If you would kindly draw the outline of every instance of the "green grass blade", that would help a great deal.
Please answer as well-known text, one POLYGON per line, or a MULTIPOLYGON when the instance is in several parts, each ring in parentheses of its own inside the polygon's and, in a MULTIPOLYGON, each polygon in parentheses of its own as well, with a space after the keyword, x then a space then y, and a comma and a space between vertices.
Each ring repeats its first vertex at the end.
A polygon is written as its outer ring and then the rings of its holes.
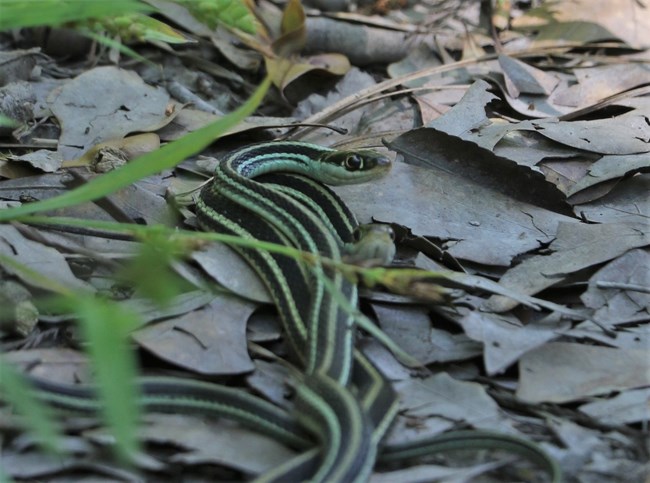
POLYGON ((9 267, 13 273, 17 274, 25 281, 39 287, 44 288, 58 294, 62 295, 71 293, 70 289, 54 280, 45 278, 42 274, 35 270, 18 262, 13 258, 6 255, 0 254, 0 268, 9 267))
POLYGON ((152 11, 152 7, 136 0, 89 1, 85 0, 0 0, 0 31, 14 28, 29 27, 42 25, 55 26, 68 22, 91 18, 96 18, 121 15, 130 13, 152 11))
POLYGON ((41 201, 27 204, 18 207, 0 210, 0 222, 12 220, 24 215, 68 207, 98 199, 130 185, 138 180, 163 170, 172 168, 188 157, 202 150, 212 142, 249 115, 253 113, 262 100, 270 85, 270 79, 266 78, 247 101, 236 110, 218 120, 167 145, 158 150, 137 158, 121 168, 97 177, 80 187, 56 197, 41 201))
POLYGON ((61 446, 58 444, 60 431, 52 412, 49 407, 41 403, 35 396, 29 385, 17 371, 0 356, 0 398, 14 407, 15 411, 22 415, 24 423, 31 432, 36 435, 40 443, 46 451, 53 453, 60 453, 61 446))
POLYGON ((81 29, 79 32, 83 35, 97 42, 106 46, 117 50, 131 58, 139 61, 152 67, 156 67, 156 64, 120 42, 103 35, 101 35, 86 29, 81 29))
POLYGON ((13 483, 13 480, 6 475, 5 474, 2 469, 1 467, 0 469, 0 483, 13 483))
POLYGON ((115 449, 119 459, 125 462, 132 462, 139 449, 137 428, 140 420, 138 402, 138 390, 136 385, 137 367, 135 356, 128 342, 129 333, 140 325, 137 316, 117 303, 97 298, 90 294, 69 296, 64 303, 78 316, 82 335, 87 344, 86 351, 91 360, 99 399, 102 403, 102 417, 116 441, 115 449))
MULTIPOLYGON (((133 330, 142 325, 138 317, 118 303, 98 298, 91 292, 73 293, 53 280, 45 280, 40 276, 41 285, 44 281, 58 296, 47 305, 51 308, 75 314, 78 318, 82 336, 87 345, 86 351, 94 371, 99 400, 102 402, 102 418, 116 441, 115 450, 121 461, 130 462, 138 451, 137 429, 139 420, 139 408, 137 402, 137 388, 134 383, 138 371, 134 353, 129 346, 129 335, 133 330)), ((47 449, 53 452, 57 447, 57 426, 52 413, 36 399, 26 382, 7 364, 0 359, 0 387, 3 399, 11 403, 23 415, 29 430, 34 431, 47 449)), ((12 269, 24 275, 32 275, 32 270, 4 256, 0 256, 0 264, 8 263, 12 269)))
MULTIPOLYGON (((191 241, 200 240, 221 242, 238 246, 267 251, 293 257, 299 260, 321 260, 320 256, 305 253, 291 246, 262 241, 255 239, 214 232, 193 231, 173 228, 169 228, 158 225, 149 226, 100 220, 92 220, 52 216, 35 215, 31 216, 22 216, 16 219, 26 224, 47 225, 95 229, 133 236, 135 238, 147 238, 152 232, 159 235, 166 234, 170 237, 177 237, 191 241)), ((4 262, 0 255, 0 262, 4 262)))

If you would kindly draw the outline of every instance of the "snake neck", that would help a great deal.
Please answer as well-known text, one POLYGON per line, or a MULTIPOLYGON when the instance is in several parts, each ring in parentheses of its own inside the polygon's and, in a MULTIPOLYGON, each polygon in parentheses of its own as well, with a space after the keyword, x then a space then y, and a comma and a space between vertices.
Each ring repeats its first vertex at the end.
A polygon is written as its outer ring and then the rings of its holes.
POLYGON ((231 174, 250 179, 266 174, 280 172, 301 174, 313 177, 314 173, 313 165, 315 159, 325 153, 334 152, 332 149, 306 143, 294 142, 282 142, 282 149, 278 151, 277 144, 272 142, 255 145, 239 150, 224 161, 224 169, 231 170, 231 174))
MULTIPOLYGON (((249 222, 251 235, 256 236, 262 227, 270 226, 293 246, 303 251, 321 255, 337 262, 341 260, 341 240, 310 206, 305 206, 303 201, 257 180, 261 176, 276 172, 299 173, 310 177, 311 169, 321 154, 332 150, 316 146, 299 143, 282 143, 282 149, 278 151, 278 145, 266 144, 243 149, 223 160, 216 169, 213 183, 205 189, 211 190, 202 197, 215 206, 223 206, 224 197, 228 204, 241 206, 251 214, 239 216, 240 224, 249 222)), ((297 294, 291 286, 287 290, 294 293, 292 298, 308 296, 310 301, 301 311, 301 324, 308 335, 305 348, 306 372, 311 373, 317 370, 323 371, 342 384, 346 384, 350 377, 353 340, 353 325, 348 309, 356 306, 356 287, 330 265, 315 261, 304 271, 307 277, 308 293, 297 294), (349 307, 342 307, 337 298, 329 292, 333 289, 348 301, 349 307), (329 280, 332 287, 325 287, 325 280, 329 280)), ((269 279, 274 300, 279 307, 286 296, 278 290, 275 281, 269 279)), ((287 280, 287 274, 282 274, 283 279, 287 280)))

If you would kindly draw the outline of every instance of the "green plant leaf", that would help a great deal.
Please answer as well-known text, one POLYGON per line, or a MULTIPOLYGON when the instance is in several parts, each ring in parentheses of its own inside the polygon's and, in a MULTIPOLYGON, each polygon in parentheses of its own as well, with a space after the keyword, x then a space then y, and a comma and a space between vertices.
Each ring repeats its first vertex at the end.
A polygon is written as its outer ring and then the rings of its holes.
POLYGON ((15 120, 0 114, 0 126, 12 127, 16 127, 20 125, 20 123, 15 120))
POLYGON ((244 1, 238 0, 178 0, 180 4, 182 2, 195 17, 210 27, 213 28, 220 23, 232 28, 237 29, 250 34, 254 34, 257 29, 255 18, 244 1))
POLYGON ((270 83, 270 79, 266 78, 247 101, 236 110, 216 121, 169 144, 154 152, 149 153, 134 160, 119 169, 97 177, 80 187, 56 197, 12 208, 0 210, 0 222, 12 220, 24 215, 67 207, 98 199, 132 184, 138 180, 163 170, 172 168, 188 157, 200 151, 232 127, 254 112, 268 90, 270 83))
POLYGON ((197 41, 187 36, 175 29, 165 23, 148 16, 142 15, 138 15, 138 22, 143 26, 143 36, 142 40, 148 40, 159 41, 171 44, 175 44, 196 43, 197 41))
POLYGON ((297 54, 305 47, 306 39, 305 16, 300 0, 290 0, 284 9, 281 26, 282 35, 274 41, 272 47, 274 52, 279 56, 283 58, 288 58, 293 55, 297 54))
POLYGON ((80 22, 76 27, 85 28, 99 34, 107 33, 110 37, 119 37, 122 42, 155 40, 173 44, 196 42, 165 23, 143 14, 136 13, 114 17, 107 17, 80 22))
POLYGON ((281 31, 283 35, 298 29, 304 29, 305 18, 305 14, 301 4, 300 0, 289 0, 287 3, 283 13, 281 24, 281 31))

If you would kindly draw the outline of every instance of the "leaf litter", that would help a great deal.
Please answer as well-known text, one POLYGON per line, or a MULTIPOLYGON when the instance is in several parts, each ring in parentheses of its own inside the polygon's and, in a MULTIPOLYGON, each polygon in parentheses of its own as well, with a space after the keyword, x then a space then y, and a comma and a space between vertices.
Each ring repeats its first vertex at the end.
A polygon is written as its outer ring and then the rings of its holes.
MULTIPOLYGON (((379 343, 361 334, 357 345, 392 380, 400 395, 401 413, 387 439, 395 443, 460 427, 487 428, 539 441, 575 481, 641 481, 648 468, 647 439, 650 361, 648 266, 650 111, 647 92, 633 93, 648 84, 648 38, 644 42, 607 22, 539 23, 537 37, 518 27, 503 32, 501 55, 481 59, 472 54, 494 48, 494 41, 478 28, 460 28, 463 15, 478 20, 478 9, 447 0, 445 16, 425 5, 385 11, 381 18, 360 10, 350 24, 344 15, 308 18, 308 52, 324 25, 372 35, 373 44, 329 41, 329 71, 297 61, 292 76, 277 81, 283 96, 202 154, 219 159, 225 150, 265 138, 261 126, 274 136, 290 131, 275 126, 322 117, 348 134, 302 127, 293 137, 323 143, 385 144, 399 156, 389 177, 369 185, 336 188, 361 222, 378 221, 400 225, 436 244, 459 263, 467 277, 454 310, 400 295, 381 301, 383 294, 367 289, 362 307, 398 345, 427 365, 426 371, 408 371, 379 343), (435 44, 413 35, 413 48, 387 50, 397 36, 383 25, 424 28, 446 18, 435 44), (488 289, 496 281, 505 292, 547 301, 542 311, 488 289), (386 46, 383 61, 392 80, 376 81, 386 74, 366 66, 380 45, 386 46), (415 90, 401 94, 382 87, 389 84, 415 90), (447 68, 460 55, 467 63, 461 68, 447 68), (362 101, 380 93, 392 93, 369 104, 362 101), (409 77, 430 70, 418 83, 409 77), (519 56, 522 46, 537 55, 519 56)), ((132 62, 93 67, 81 60, 51 60, 37 50, 10 50, 2 62, 13 64, 4 84, 27 83, 28 89, 2 89, 10 107, 26 102, 30 112, 20 130, 0 128, 0 197, 4 207, 51 197, 97 175, 90 171, 102 147, 130 145, 139 153, 157 149, 156 140, 136 138, 143 133, 168 141, 204 125, 239 104, 268 52, 244 47, 232 32, 208 29, 181 8, 155 3, 201 41, 183 51, 143 44, 141 51, 157 59, 165 76, 132 62), (172 97, 171 78, 212 107, 201 110, 172 97), (60 168, 76 160, 86 166, 60 168)), ((162 307, 138 295, 135 287, 114 280, 115 269, 135 257, 137 241, 110 238, 99 232, 57 232, 38 227, 0 226, 0 254, 31 268, 39 277, 30 276, 1 261, 3 279, 21 284, 33 300, 49 290, 48 278, 70 288, 96 291, 138 311, 144 325, 132 334, 148 372, 168 368, 242 386, 286 407, 290 402, 286 370, 264 350, 282 357, 285 351, 264 288, 232 250, 222 245, 202 246, 174 264, 174 273, 188 285, 162 307)), ((275 442, 230 423, 185 416, 149 415, 140 436, 155 448, 136 465, 152 479, 173 478, 179 468, 198 479, 253 477, 289 458, 290 451, 275 442)), ((197 162, 137 183, 96 203, 60 210, 57 214, 93 220, 113 220, 172 226, 193 225, 191 210, 173 203, 173 193, 200 185, 211 173, 197 162)), ((38 323, 27 336, 0 317, 3 351, 9 360, 41 377, 65 382, 88 381, 88 365, 68 339, 69 317, 37 309, 38 323)), ((34 445, 7 438, 0 464, 11 477, 50 480, 72 471, 112 478, 135 478, 135 473, 103 465, 98 457, 110 440, 102 429, 67 422, 69 446, 78 448, 65 464, 43 458, 34 445)), ((370 481, 411 481, 479 478, 487 472, 509 475, 507 464, 462 460, 464 469, 425 464, 406 469, 378 468, 370 481)), ((396 259, 403 265, 441 266, 403 244, 396 259)), ((533 21, 524 11, 511 21, 513 26, 533 21)), ((15 297, 15 305, 24 302, 25 290, 15 297)), ((564 16, 571 2, 558 2, 564 16)))

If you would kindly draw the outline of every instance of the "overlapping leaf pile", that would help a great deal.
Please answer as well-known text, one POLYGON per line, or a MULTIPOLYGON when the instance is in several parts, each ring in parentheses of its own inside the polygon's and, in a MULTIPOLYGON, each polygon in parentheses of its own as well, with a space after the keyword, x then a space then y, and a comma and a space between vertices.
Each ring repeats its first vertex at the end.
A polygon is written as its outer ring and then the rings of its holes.
MULTIPOLYGON (((277 89, 258 113, 230 130, 230 136, 172 169, 167 161, 161 171, 90 203, 62 207, 49 214, 82 220, 81 226, 48 227, 25 223, 0 224, 0 334, 4 358, 39 377, 64 382, 89 381, 90 371, 73 319, 82 316, 74 307, 43 303, 52 293, 95 293, 135 317, 130 335, 145 371, 173 370, 247 388, 286 408, 286 369, 268 356, 270 350, 283 357, 282 335, 264 289, 250 269, 225 245, 174 238, 165 228, 135 237, 99 229, 98 221, 115 221, 170 228, 193 226, 192 191, 206 180, 217 158, 229 148, 280 135, 323 144, 382 145, 398 157, 390 176, 373 184, 336 188, 361 221, 391 223, 398 234, 397 265, 455 272, 456 279, 435 279, 454 288, 454 307, 426 302, 425 292, 365 289, 363 308, 396 343, 427 366, 417 374, 405 368, 378 342, 360 333, 358 346, 393 382, 401 397, 401 413, 389 436, 391 443, 439 433, 460 426, 501 431, 534 440, 559 461, 567 475, 581 481, 640 481, 647 472, 647 428, 650 393, 649 346, 650 201, 650 38, 639 38, 608 14, 619 2, 590 2, 609 24, 596 24, 561 1, 551 21, 548 8, 535 12, 505 11, 487 18, 498 27, 499 42, 478 25, 479 5, 445 0, 377 14, 367 10, 323 14, 291 2, 284 20, 277 6, 264 1, 235 15, 245 23, 207 24, 179 3, 147 1, 190 42, 175 50, 158 40, 130 47, 158 66, 123 59, 119 67, 107 61, 125 53, 109 45, 98 52, 99 67, 81 58, 46 57, 38 47, 20 50, 9 35, 0 36, 0 112, 20 125, 0 128, 0 207, 5 209, 61 195, 207 124, 240 104, 267 68, 277 89), (277 127, 295 122, 326 123, 348 130, 346 135, 310 126, 277 127)), ((44 456, 33 437, 19 434, 18 420, 3 406, 3 444, 0 468, 10 477, 47 480, 62 472, 119 479, 135 478, 138 471, 153 479, 184 477, 231 479, 255 476, 285 461, 292 452, 278 443, 230 423, 183 416, 147 415, 139 437, 150 450, 131 470, 104 465, 107 431, 92 421, 67 421, 66 458, 44 456)), ((462 455, 459 469, 429 464, 408 469, 378 468, 371 481, 468 479, 496 469, 502 478, 533 480, 534 475, 462 455)), ((644 15, 637 15, 634 32, 643 31, 644 15)))

